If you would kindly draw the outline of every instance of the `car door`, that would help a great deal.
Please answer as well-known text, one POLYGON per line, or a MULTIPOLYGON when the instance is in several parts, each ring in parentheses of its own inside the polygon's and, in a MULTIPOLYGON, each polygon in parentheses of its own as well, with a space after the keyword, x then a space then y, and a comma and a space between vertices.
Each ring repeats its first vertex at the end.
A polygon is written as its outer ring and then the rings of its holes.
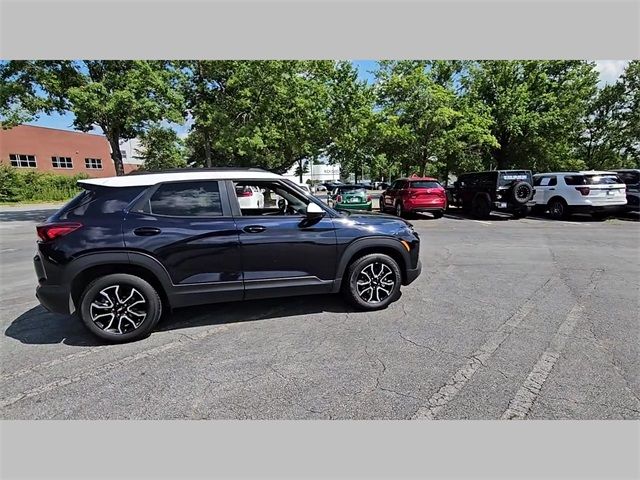
POLYGON ((185 299, 185 304, 220 300, 237 300, 243 298, 243 288, 239 237, 226 192, 226 183, 216 181, 181 181, 162 183, 152 188, 128 211, 123 224, 123 234, 126 247, 135 254, 151 256, 164 267, 171 280, 174 290, 171 294, 176 296, 176 304, 181 304, 180 299, 185 299))
POLYGON ((282 180, 243 180, 229 183, 228 191, 234 192, 239 185, 256 185, 265 192, 265 205, 264 212, 242 209, 236 199, 231 195, 230 200, 239 236, 245 293, 246 299, 322 292, 329 292, 333 285, 337 267, 337 239, 333 218, 328 215, 313 222, 306 221, 306 205, 311 201, 324 207, 321 201, 312 200, 282 180), (269 199, 277 197, 281 198, 274 206, 269 199))
POLYGON ((536 177, 534 183, 535 191, 533 199, 537 205, 546 205, 551 197, 556 196, 557 180, 557 176, 546 176, 536 177))
POLYGON ((398 181, 393 182, 389 189, 385 192, 384 197, 384 203, 385 207, 390 209, 395 207, 396 197, 397 199, 399 188, 401 187, 402 181, 396 180, 398 181))

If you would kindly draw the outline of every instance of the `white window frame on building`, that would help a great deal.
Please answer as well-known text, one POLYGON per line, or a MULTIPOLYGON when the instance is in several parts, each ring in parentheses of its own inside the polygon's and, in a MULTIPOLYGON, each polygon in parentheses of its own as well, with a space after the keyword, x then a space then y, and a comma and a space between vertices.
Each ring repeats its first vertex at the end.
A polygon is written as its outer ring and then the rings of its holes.
POLYGON ((9 154, 10 165, 17 168, 37 168, 37 161, 35 155, 21 154, 9 154))
POLYGON ((71 158, 69 157, 52 156, 52 164, 53 168, 60 169, 72 169, 73 167, 73 162, 71 158))
POLYGON ((85 158, 85 168, 90 169, 101 169, 103 168, 102 164, 102 160, 99 158, 85 158))

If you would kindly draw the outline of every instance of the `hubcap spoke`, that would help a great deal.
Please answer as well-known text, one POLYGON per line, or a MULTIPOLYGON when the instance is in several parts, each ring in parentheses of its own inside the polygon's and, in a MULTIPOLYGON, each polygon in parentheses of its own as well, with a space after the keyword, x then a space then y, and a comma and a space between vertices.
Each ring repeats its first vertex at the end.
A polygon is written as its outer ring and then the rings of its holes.
POLYGON ((356 289, 359 296, 367 303, 379 303, 387 299, 391 294, 396 284, 396 280, 390 267, 384 263, 380 262, 374 262, 365 266, 360 272, 356 281, 356 289))
POLYGON ((96 296, 90 307, 90 311, 91 319, 97 327, 105 331, 116 334, 125 334, 131 332, 140 327, 146 318, 147 314, 146 303, 146 299, 136 288, 126 285, 111 285, 101 290, 96 296))

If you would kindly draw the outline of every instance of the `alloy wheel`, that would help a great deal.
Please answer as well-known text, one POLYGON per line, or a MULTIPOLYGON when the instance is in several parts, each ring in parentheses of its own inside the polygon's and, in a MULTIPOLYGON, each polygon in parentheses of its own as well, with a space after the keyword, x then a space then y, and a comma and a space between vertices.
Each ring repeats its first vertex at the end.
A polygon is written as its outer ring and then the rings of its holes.
POLYGON ((563 204, 559 201, 554 201, 550 207, 550 212, 553 217, 558 218, 562 217, 564 213, 564 208, 563 204))
POLYGON ((92 322, 103 331, 114 334, 124 334, 129 333, 137 329, 144 321, 147 315, 147 303, 145 298, 135 287, 124 285, 109 285, 98 292, 90 306, 90 314, 92 322))
POLYGON ((365 266, 358 275, 356 282, 356 290, 361 299, 368 303, 374 304, 382 302, 390 296, 394 289, 396 283, 396 279, 392 269, 384 263, 380 262, 374 262, 365 266))

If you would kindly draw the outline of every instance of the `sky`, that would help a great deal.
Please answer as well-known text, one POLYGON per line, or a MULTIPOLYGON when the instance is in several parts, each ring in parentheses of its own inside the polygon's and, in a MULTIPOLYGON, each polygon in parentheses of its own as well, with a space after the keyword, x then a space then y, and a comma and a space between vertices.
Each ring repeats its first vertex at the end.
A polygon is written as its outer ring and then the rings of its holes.
MULTIPOLYGON (((600 77, 600 86, 615 82, 623 72, 628 62, 625 60, 600 60, 596 62, 596 69, 599 73, 600 77)), ((53 128, 73 130, 73 116, 70 112, 63 115, 55 113, 48 115, 42 115, 36 120, 28 124, 53 128)), ((371 60, 357 60, 352 62, 358 71, 359 79, 366 81, 373 84, 375 77, 374 73, 377 68, 377 61, 371 60)), ((186 135, 190 126, 188 123, 184 125, 172 125, 181 137, 186 135)))

